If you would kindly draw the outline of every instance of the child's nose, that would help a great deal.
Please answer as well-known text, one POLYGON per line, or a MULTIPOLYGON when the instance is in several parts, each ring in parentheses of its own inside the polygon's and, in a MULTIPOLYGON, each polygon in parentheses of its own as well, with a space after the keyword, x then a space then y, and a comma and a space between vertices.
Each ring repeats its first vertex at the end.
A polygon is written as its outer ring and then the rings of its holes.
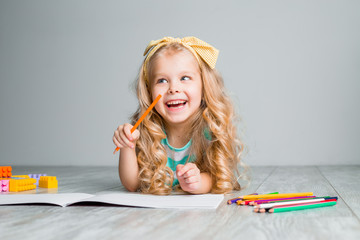
POLYGON ((170 94, 172 94, 180 92, 180 86, 176 83, 171 83, 169 87, 168 92, 170 94))
POLYGON ((177 93, 180 91, 178 90, 173 88, 169 88, 168 93, 172 94, 177 93))

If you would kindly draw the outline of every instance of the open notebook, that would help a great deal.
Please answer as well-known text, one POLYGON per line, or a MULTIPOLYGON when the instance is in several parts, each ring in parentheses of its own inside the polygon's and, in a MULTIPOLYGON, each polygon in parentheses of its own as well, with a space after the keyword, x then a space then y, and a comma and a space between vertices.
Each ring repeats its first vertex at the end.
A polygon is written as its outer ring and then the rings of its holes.
POLYGON ((188 209, 216 209, 224 198, 224 195, 220 194, 187 195, 178 195, 160 196, 137 193, 119 192, 105 193, 94 195, 83 193, 68 193, 46 194, 0 194, 0 205, 27 204, 51 204, 65 207, 79 203, 101 203, 127 206, 153 208, 165 208, 188 209))

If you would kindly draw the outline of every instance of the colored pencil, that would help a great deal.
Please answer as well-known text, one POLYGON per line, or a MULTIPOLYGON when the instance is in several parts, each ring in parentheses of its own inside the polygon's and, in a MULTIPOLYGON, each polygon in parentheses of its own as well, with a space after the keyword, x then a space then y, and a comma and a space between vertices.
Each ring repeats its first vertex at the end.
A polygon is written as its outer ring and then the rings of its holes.
MULTIPOLYGON (((329 200, 324 200, 317 202, 304 203, 292 204, 279 206, 275 206, 272 208, 279 208, 284 207, 297 206, 308 205, 327 202, 333 201, 337 201, 337 199, 327 199, 329 200)), ((269 209, 268 207, 267 209, 269 209)))
POLYGON ((325 201, 333 200, 337 200, 337 197, 332 197, 334 198, 322 198, 308 199, 293 201, 288 201, 272 203, 266 203, 255 206, 255 208, 271 208, 279 206, 292 205, 307 203, 311 203, 325 201))
MULTIPOLYGON (((311 192, 305 192, 301 193, 292 193, 276 194, 276 197, 279 198, 297 197, 302 196, 311 196, 314 194, 311 192)), ((257 195, 251 196, 253 195, 247 195, 243 197, 243 200, 251 200, 266 199, 270 199, 274 197, 274 195, 270 194, 264 194, 262 195, 257 195)))
POLYGON ((265 202, 267 201, 261 202, 256 202, 259 204, 265 203, 280 202, 291 201, 304 200, 309 199, 324 198, 328 198, 331 196, 324 196, 320 197, 312 196, 306 196, 304 197, 294 197, 292 200, 291 198, 287 200, 286 198, 281 199, 273 201, 271 201, 265 202))
POLYGON ((252 200, 246 200, 244 201, 239 202, 241 203, 237 203, 240 205, 248 205, 252 202, 254 201, 252 200))
MULTIPOLYGON (((156 104, 162 96, 161 95, 160 93, 157 97, 152 103, 149 107, 145 112, 135 124, 132 128, 131 131, 132 134, 135 130, 137 128, 147 115, 152 109, 156 104)), ((121 149, 118 146, 113 153, 114 154, 119 150, 121 149)))
POLYGON ((271 208, 254 208, 254 212, 257 212, 262 213, 269 212, 270 209, 284 208, 291 207, 296 207, 310 205, 318 204, 322 203, 333 202, 338 202, 334 199, 329 199, 331 200, 325 200, 318 202, 304 203, 298 204, 294 204, 279 206, 275 206, 271 208))
POLYGON ((309 204, 298 206, 284 207, 272 208, 267 211, 270 213, 274 213, 281 212, 292 211, 308 209, 323 207, 329 206, 333 206, 337 204, 337 201, 327 201, 325 202, 319 203, 309 204))
MULTIPOLYGON (((228 202, 228 204, 237 203, 238 205, 242 204, 243 201, 244 203, 243 198, 245 196, 241 196, 233 199, 228 200, 227 204, 228 202)), ((270 194, 278 194, 278 192, 274 192, 272 193, 267 193, 270 194)), ((258 193, 254 193, 252 194, 248 194, 251 195, 258 195, 258 193)))
MULTIPOLYGON (((230 198, 227 202, 227 204, 231 205, 229 204, 235 203, 240 200, 241 200, 243 196, 241 196, 231 199, 230 198)), ((258 193, 251 193, 253 194, 248 194, 251 195, 258 195, 258 193)))
POLYGON ((267 203, 281 201, 295 200, 302 199, 307 199, 316 198, 316 196, 302 196, 298 197, 284 198, 271 199, 267 199, 253 200, 248 200, 251 204, 251 202, 254 203, 249 205, 255 205, 265 203, 267 203))

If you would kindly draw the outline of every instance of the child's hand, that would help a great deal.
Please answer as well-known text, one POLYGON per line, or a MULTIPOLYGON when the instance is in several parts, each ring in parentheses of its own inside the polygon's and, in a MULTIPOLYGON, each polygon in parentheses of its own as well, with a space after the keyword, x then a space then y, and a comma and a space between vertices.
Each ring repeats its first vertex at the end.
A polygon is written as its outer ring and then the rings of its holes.
POLYGON ((131 124, 125 123, 127 124, 121 125, 116 129, 114 133, 113 140, 114 144, 121 149, 122 148, 135 148, 136 142, 138 139, 140 135, 139 131, 136 128, 135 130, 132 134, 131 131, 131 130, 133 126, 131 124))
POLYGON ((176 174, 181 187, 184 191, 192 193, 193 192, 199 189, 201 185, 201 180, 200 171, 197 166, 193 163, 187 163, 184 165, 181 164, 177 165, 176 174))

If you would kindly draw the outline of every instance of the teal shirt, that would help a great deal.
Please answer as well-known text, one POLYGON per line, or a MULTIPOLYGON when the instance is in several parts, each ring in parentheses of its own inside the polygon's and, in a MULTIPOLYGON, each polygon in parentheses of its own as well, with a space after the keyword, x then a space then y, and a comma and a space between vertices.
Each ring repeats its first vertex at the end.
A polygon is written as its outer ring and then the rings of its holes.
MULTIPOLYGON (((183 165, 187 163, 188 162, 195 162, 196 158, 194 155, 193 155, 189 157, 190 153, 190 147, 192 143, 191 139, 184 147, 180 148, 176 148, 171 146, 168 141, 167 137, 164 139, 162 139, 161 144, 164 146, 167 153, 168 160, 166 166, 168 166, 173 172, 174 177, 173 186, 174 186, 180 183, 179 182, 176 175, 176 168, 178 164, 182 164, 183 165)), ((211 140, 211 136, 208 130, 204 130, 205 137, 209 140, 211 140)))

